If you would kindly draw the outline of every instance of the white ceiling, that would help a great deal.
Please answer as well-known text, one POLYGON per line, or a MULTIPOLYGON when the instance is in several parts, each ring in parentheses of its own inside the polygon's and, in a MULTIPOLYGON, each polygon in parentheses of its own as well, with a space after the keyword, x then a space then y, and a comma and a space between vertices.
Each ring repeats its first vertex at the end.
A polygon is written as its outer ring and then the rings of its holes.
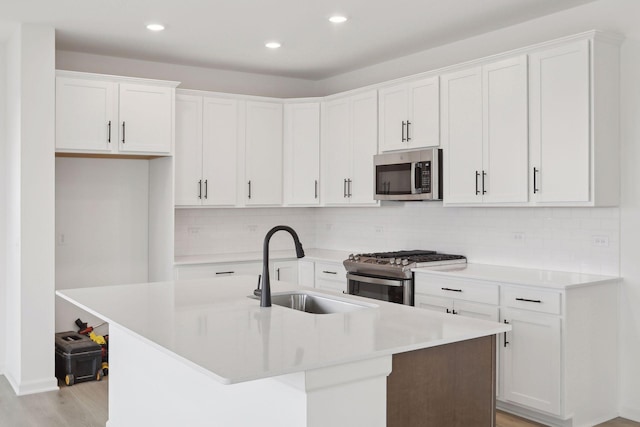
POLYGON ((47 24, 55 27, 57 49, 85 52, 155 61, 262 73, 317 80, 518 23, 595 0, 229 0, 0 0, 0 39, 7 34, 8 24, 17 22, 47 24), (344 24, 331 24, 326 18, 335 13, 345 14, 350 20, 344 24), (144 26, 151 22, 161 22, 167 29, 159 33, 151 33, 144 26), (268 50, 263 43, 277 39, 283 46, 277 50, 268 50))

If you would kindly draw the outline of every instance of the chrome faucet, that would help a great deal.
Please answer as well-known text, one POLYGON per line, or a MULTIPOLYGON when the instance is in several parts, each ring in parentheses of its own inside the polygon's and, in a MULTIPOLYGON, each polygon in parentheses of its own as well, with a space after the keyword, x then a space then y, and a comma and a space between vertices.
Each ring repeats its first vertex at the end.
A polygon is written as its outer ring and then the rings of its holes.
POLYGON ((259 282, 258 287, 254 292, 255 296, 260 296, 261 303, 260 304, 261 307, 271 307, 271 295, 269 271, 269 243, 272 235, 281 230, 287 231, 293 238, 295 246, 297 259, 305 256, 303 248, 296 232, 290 227, 282 225, 279 225, 268 231, 265 237, 263 247, 263 263, 262 284, 262 290, 259 282))

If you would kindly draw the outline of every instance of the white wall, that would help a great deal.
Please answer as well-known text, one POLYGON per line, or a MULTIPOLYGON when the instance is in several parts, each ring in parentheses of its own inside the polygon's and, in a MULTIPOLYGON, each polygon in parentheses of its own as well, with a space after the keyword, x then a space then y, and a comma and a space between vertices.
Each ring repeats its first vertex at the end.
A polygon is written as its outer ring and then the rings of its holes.
POLYGON ((193 89, 242 94, 266 96, 273 96, 287 98, 319 95, 316 82, 308 80, 234 71, 196 67, 131 59, 57 50, 56 55, 56 69, 88 72, 117 75, 180 81, 180 89, 193 89))
POLYGON ((5 43, 0 41, 0 376, 4 371, 5 357, 6 345, 5 347, 6 333, 6 302, 5 283, 6 279, 5 244, 6 240, 5 231, 6 220, 5 219, 6 202, 5 197, 5 173, 6 169, 5 158, 5 147, 6 143, 5 126, 5 105, 6 99, 5 95, 6 91, 5 66, 5 43))
POLYGON ((54 131, 55 105, 55 33, 52 27, 23 24, 15 31, 7 45, 7 101, 6 182, 7 225, 6 234, 6 259, 7 273, 6 292, 7 314, 6 358, 5 375, 18 395, 57 389, 57 382, 54 376, 54 359, 52 355, 52 341, 54 330, 54 131))
MULTIPOLYGON (((149 160, 57 158, 55 174, 55 227, 56 231, 55 276, 56 289, 110 285, 114 284, 146 282, 148 277, 148 226, 149 160)), ((101 322, 84 311, 57 297, 56 302, 56 332, 76 330, 74 321, 78 318, 93 325, 101 322)))
MULTIPOLYGON (((263 241, 268 230, 277 225, 289 225, 296 231, 304 247, 309 248, 317 247, 316 243, 315 208, 248 208, 246 209, 176 209, 175 222, 175 256, 248 252, 261 252, 263 247, 263 241)), ((294 246, 290 236, 286 233, 276 233, 270 242, 270 249, 275 250, 293 250, 294 246)))

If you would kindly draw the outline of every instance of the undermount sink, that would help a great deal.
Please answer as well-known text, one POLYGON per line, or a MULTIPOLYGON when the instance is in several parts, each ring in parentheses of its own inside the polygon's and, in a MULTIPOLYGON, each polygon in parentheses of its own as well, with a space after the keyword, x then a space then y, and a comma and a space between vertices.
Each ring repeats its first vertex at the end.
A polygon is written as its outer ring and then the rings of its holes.
POLYGON ((271 300, 272 304, 281 306, 308 313, 317 314, 325 314, 351 312, 362 309, 376 307, 372 304, 360 303, 334 298, 324 295, 299 291, 294 292, 278 293, 272 294, 271 300))

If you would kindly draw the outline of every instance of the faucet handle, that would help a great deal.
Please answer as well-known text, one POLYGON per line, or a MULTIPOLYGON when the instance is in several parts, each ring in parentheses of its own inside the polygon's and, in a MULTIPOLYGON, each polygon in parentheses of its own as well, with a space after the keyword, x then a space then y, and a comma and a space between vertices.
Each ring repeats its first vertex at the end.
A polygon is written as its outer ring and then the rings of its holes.
POLYGON ((261 287, 261 281, 262 275, 259 275, 258 278, 257 288, 253 291, 253 294, 256 296, 260 297, 262 292, 261 287))

